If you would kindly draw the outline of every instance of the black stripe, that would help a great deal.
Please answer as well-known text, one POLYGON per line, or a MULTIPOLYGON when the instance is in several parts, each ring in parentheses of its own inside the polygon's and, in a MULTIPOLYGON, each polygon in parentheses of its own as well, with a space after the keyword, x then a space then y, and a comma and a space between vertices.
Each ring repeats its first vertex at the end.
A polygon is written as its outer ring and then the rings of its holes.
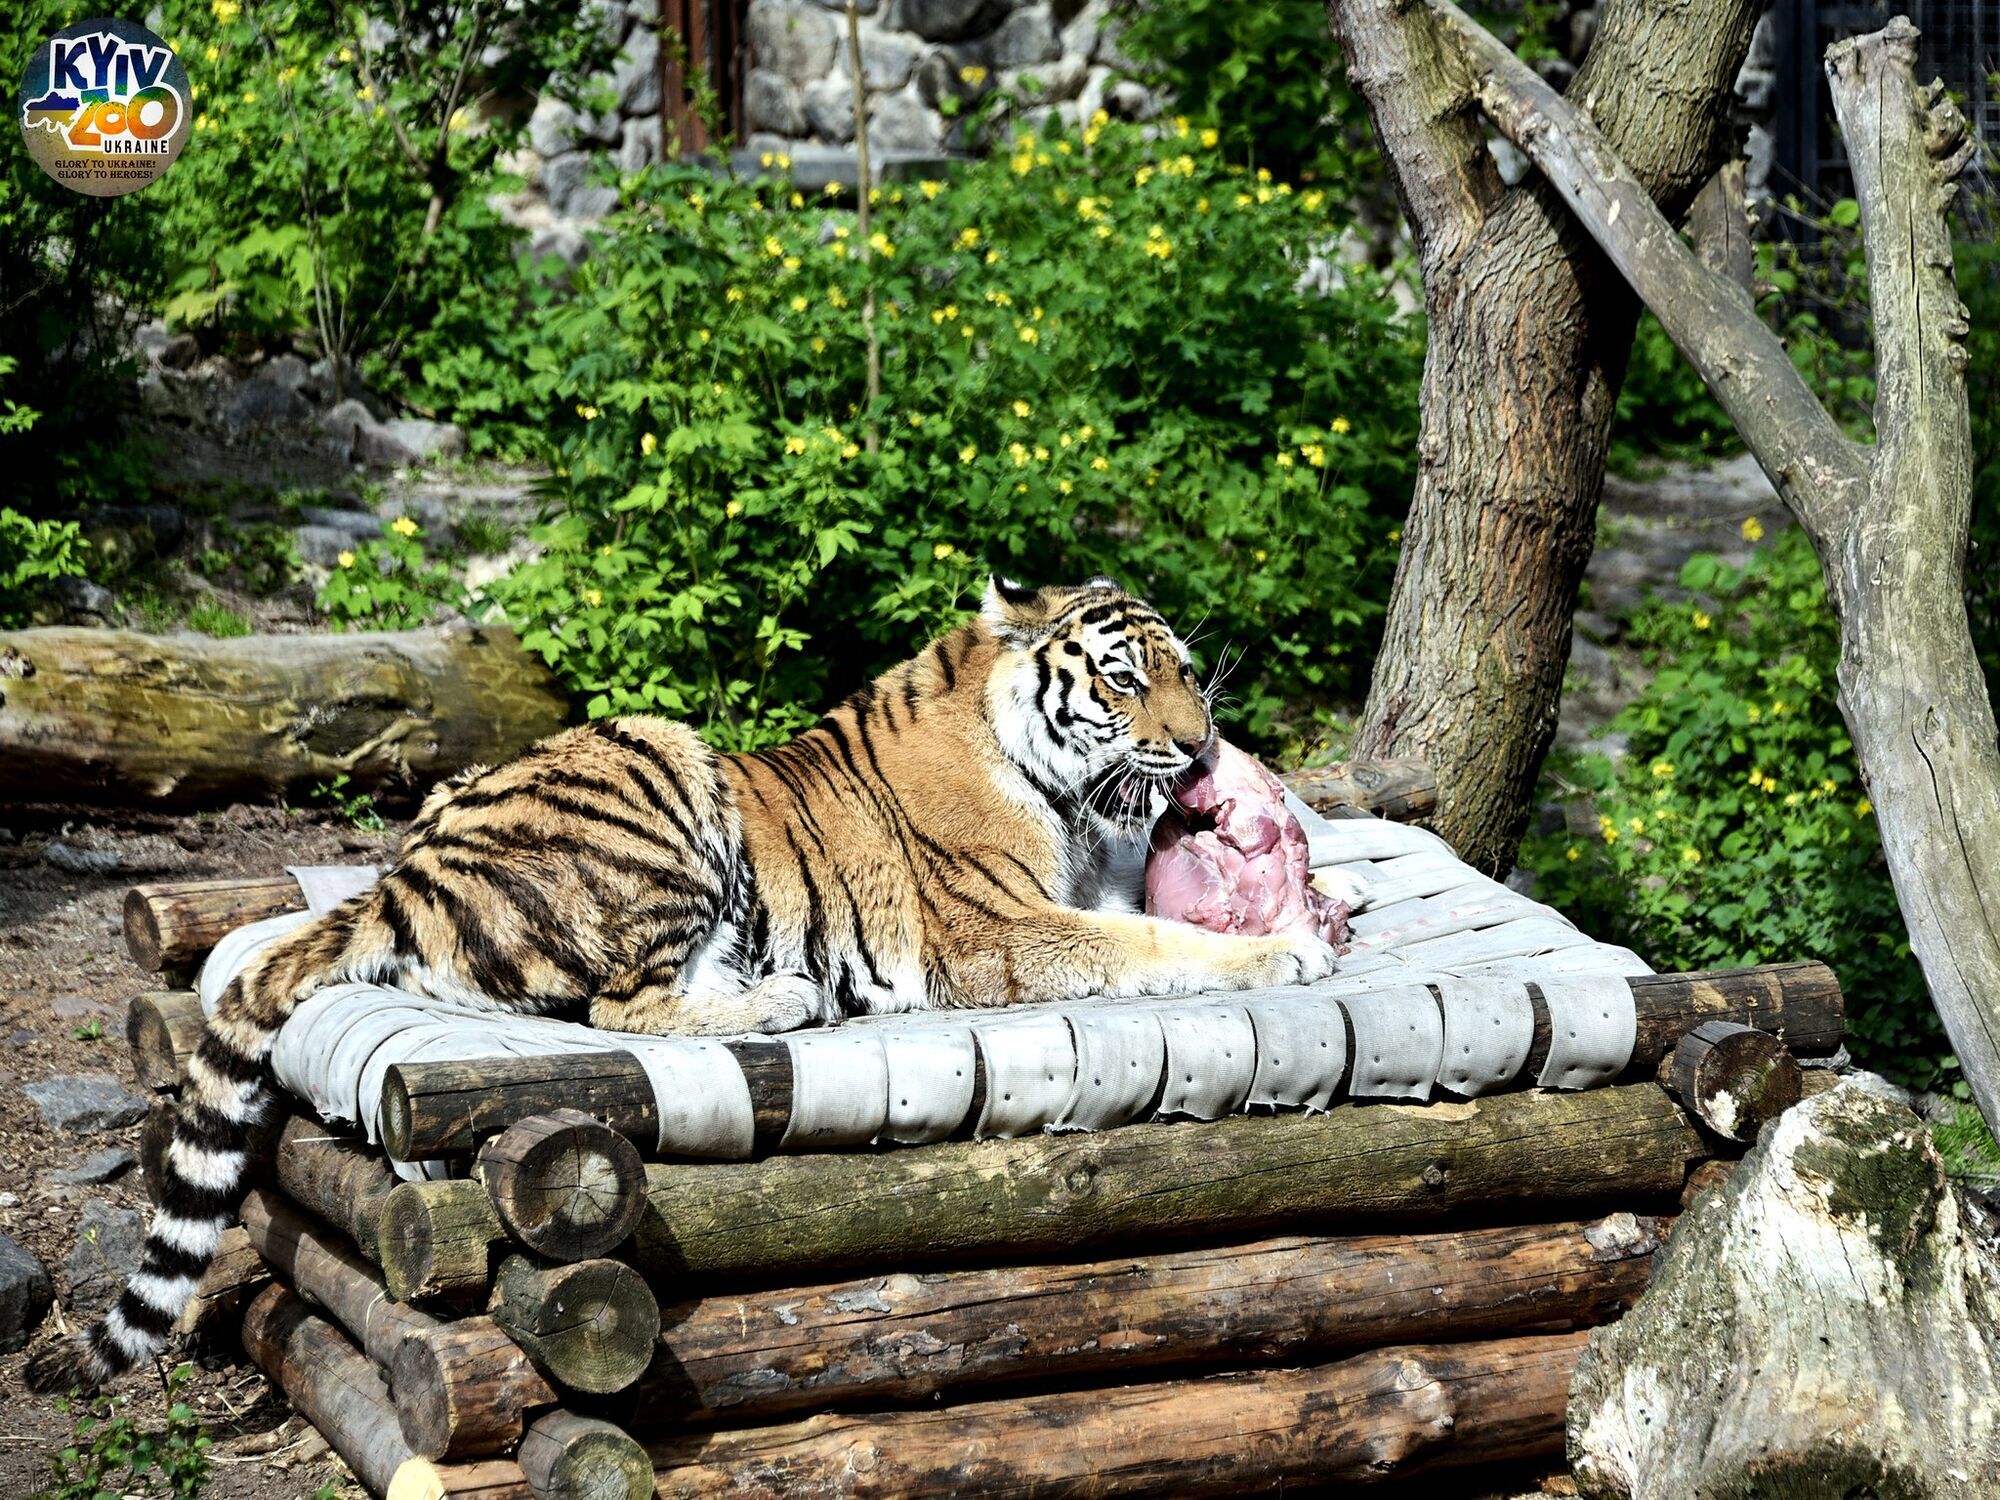
POLYGON ((394 880, 405 873, 407 866, 399 866, 396 872, 381 884, 379 905, 382 918, 390 930, 394 954, 399 958, 407 958, 418 952, 418 943, 409 915, 395 889, 394 880))
POLYGON ((138 1269, 142 1273, 171 1277, 200 1277, 211 1260, 211 1256, 195 1253, 159 1238, 147 1238, 138 1269))
POLYGON ((598 977, 571 940, 569 923, 561 919, 546 892, 518 867, 497 860, 474 863, 437 855, 441 868, 482 881, 499 897, 513 905, 536 935, 537 955, 544 958, 586 992, 593 988, 598 977))
MULTIPOLYGON (((481 992, 494 999, 522 998, 526 991, 525 977, 515 957, 500 947, 480 912, 474 911, 453 886, 435 879, 414 865, 400 873, 417 895, 439 910, 454 929, 456 956, 461 959, 464 971, 481 992)), ((443 954, 426 959, 439 967, 443 954)))
POLYGON ((195 1057, 209 1069, 231 1082, 239 1084, 261 1083, 265 1076, 265 1069, 261 1058, 244 1057, 217 1034, 211 1031, 205 1033, 195 1049, 195 1057))
POLYGON ((817 982, 824 984, 829 981, 823 911, 819 890, 809 871, 806 857, 788 825, 783 832, 795 858, 799 877, 807 898, 808 914, 805 942, 808 971, 817 982))
POLYGON ((119 1297, 116 1307, 123 1321, 132 1328, 156 1340, 163 1340, 170 1334, 180 1309, 160 1309, 128 1287, 119 1297))
POLYGON ((956 679, 956 670, 947 647, 948 637, 939 639, 933 647, 947 692, 954 690, 956 679))

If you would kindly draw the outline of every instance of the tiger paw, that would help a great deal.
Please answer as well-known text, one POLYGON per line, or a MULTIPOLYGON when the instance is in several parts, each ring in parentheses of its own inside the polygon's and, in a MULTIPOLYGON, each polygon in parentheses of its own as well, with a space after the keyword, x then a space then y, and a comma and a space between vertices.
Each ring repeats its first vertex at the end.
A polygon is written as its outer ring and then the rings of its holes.
POLYGON ((1338 954, 1332 946, 1314 937, 1288 934, 1247 940, 1256 944, 1259 951, 1250 966, 1251 976, 1244 981, 1251 986, 1310 984, 1329 977, 1337 968, 1338 954))

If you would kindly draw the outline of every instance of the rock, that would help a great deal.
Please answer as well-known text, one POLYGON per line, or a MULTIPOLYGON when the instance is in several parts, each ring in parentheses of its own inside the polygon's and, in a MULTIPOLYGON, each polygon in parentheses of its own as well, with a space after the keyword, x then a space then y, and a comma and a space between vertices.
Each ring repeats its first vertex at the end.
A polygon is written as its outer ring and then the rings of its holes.
POLYGON ((942 140, 944 123, 941 117, 924 105, 916 89, 910 88, 883 98, 874 104, 869 115, 870 146, 885 152, 897 151, 926 152, 939 150, 942 140))
POLYGON ((165 324, 161 319, 152 319, 139 326, 133 333, 133 342, 137 349, 155 364, 171 338, 165 324))
POLYGON ((773 69, 800 85, 824 76, 831 69, 837 52, 840 29, 833 16, 817 5, 800 3, 796 0, 753 0, 748 13, 748 27, 754 55, 762 66, 773 69))
POLYGON ((744 84, 744 109, 752 130, 766 130, 785 136, 797 136, 805 133, 807 118, 801 90, 782 74, 759 66, 749 71, 744 84))
POLYGON ((618 165, 621 172, 638 172, 658 162, 661 158, 661 125, 657 114, 628 119, 624 124, 619 148, 618 165))
POLYGON ((607 45, 615 47, 623 41, 633 20, 632 12, 622 0, 591 0, 586 9, 586 19, 595 21, 597 31, 607 45))
POLYGON ((1153 118, 1159 111, 1159 104, 1154 94, 1144 86, 1130 79, 1123 79, 1114 84, 1109 93, 1106 107, 1113 116, 1130 121, 1138 122, 1153 118))
POLYGON ((586 115, 549 92, 541 96, 529 120, 528 129, 529 143, 537 154, 545 158, 556 156, 592 142, 615 146, 620 138, 620 121, 615 111, 600 115, 586 115))
POLYGON ((53 1306, 54 1289, 47 1271, 37 1258, 9 1237, 0 1234, 0 1353, 13 1353, 23 1348, 53 1306))
POLYGON ((138 1160, 133 1152, 124 1148, 110 1148, 93 1153, 73 1167, 56 1171, 51 1174, 51 1181, 65 1185, 96 1185, 116 1179, 135 1165, 138 1160))
POLYGON ((311 371, 305 361, 295 354, 283 353, 266 360, 255 369, 249 378, 252 382, 263 383, 294 392, 303 391, 311 377, 311 371))
POLYGON ((976 85, 965 82, 965 69, 984 66, 984 54, 974 48, 965 46, 940 47, 925 57, 915 70, 914 77, 919 96, 927 106, 937 110, 947 97, 967 101, 978 97, 995 85, 989 73, 976 85))
POLYGON ((163 367, 174 370, 186 370, 192 367, 199 361, 201 354, 199 343, 192 334, 183 332, 170 338, 161 349, 157 361, 163 367))
POLYGON ((138 1266, 145 1237, 145 1217, 139 1210, 118 1207, 101 1199, 89 1199, 82 1208, 76 1245, 64 1264, 69 1287, 69 1305, 76 1310, 92 1314, 108 1309, 138 1266))
POLYGON ((1042 64, 1032 65, 1002 74, 998 85, 1032 105, 1049 104, 1076 99, 1083 89, 1090 74, 1089 65, 1080 56, 1062 55, 1042 64))
POLYGON ((1583 1495, 1627 1500, 1678 1500, 1692 1496, 1896 1497, 1900 1500, 1965 1500, 1990 1495, 2000 1441, 2000 1255, 1948 1175, 1927 1129, 1903 1106, 1845 1078, 1766 1124, 1760 1140, 1722 1184, 1696 1197, 1676 1225, 1646 1292, 1621 1321, 1593 1332, 1573 1378, 1568 1416, 1568 1456, 1583 1495))
POLYGON ((381 539, 382 519, 368 510, 349 510, 318 506, 303 506, 299 513, 306 526, 325 528, 345 535, 354 545, 381 539))
POLYGON ((455 424, 416 418, 393 418, 381 424, 387 434, 415 456, 417 461, 425 462, 462 457, 468 449, 465 432, 455 424))
POLYGON ((150 1100, 128 1092, 116 1077, 106 1072, 71 1075, 62 1075, 23 1085, 23 1091, 36 1106, 44 1126, 77 1134, 94 1134, 136 1123, 149 1113, 150 1100))
MULTIPOLYGON (((858 0, 856 10, 862 16, 873 16, 878 11, 880 0, 858 0)), ((846 0, 816 0, 822 7, 839 14, 844 14, 846 7, 846 0)))
POLYGON ((530 236, 525 253, 531 264, 552 258, 571 269, 579 265, 588 257, 589 245, 583 234, 573 226, 565 224, 554 224, 537 230, 530 236))
POLYGON ((1034 6, 1018 10, 1008 16, 986 41, 985 45, 993 66, 1000 68, 1020 68, 1052 60, 1060 54, 1061 49, 1053 19, 1046 6, 1034 6))
POLYGON ((929 41, 957 41, 982 30, 995 9, 990 0, 902 0, 901 19, 907 29, 929 41))
POLYGON ((618 94, 622 114, 643 115, 658 112, 661 103, 660 56, 658 36, 650 27, 635 27, 626 39, 624 53, 612 69, 611 84, 618 94))
POLYGON ((617 206, 618 190, 611 185, 593 180, 593 169, 601 159, 593 153, 578 151, 557 156, 544 163, 543 186, 551 207, 560 216, 575 219, 592 219, 601 217, 617 206))
POLYGON ((95 1016, 102 1017, 113 1014, 113 1008, 106 1003, 87 996, 75 995, 58 996, 52 1003, 51 1008, 54 1015, 59 1021, 76 1021, 95 1016))
POLYGON ((1116 33, 1117 27, 1111 0, 1090 0, 1061 26, 1060 44, 1065 56, 1074 56, 1087 63, 1099 61, 1098 53, 1103 42, 1116 33))
POLYGON ((41 861, 68 874, 96 876, 112 873, 120 867, 120 857, 115 851, 92 849, 61 842, 52 842, 41 850, 41 861))
MULTIPOLYGON (((391 468, 414 462, 416 455, 393 437, 358 398, 349 397, 321 416, 321 430, 334 439, 346 461, 370 467, 391 468)), ((295 538, 314 528, 302 527, 295 530, 295 538)))
MULTIPOLYGON (((836 75, 807 84, 802 92, 805 118, 813 135, 822 140, 836 144, 846 144, 855 137, 855 113, 852 81, 844 75, 836 75)), ((876 144, 871 134, 871 148, 876 144)))
POLYGON ((908 82, 921 53, 920 45, 904 36, 887 32, 871 31, 862 34, 860 47, 864 85, 872 92, 887 92, 902 88, 908 82))
POLYGON ((116 596, 109 590, 83 577, 67 576, 53 580, 49 587, 49 594, 74 622, 83 623, 95 621, 109 623, 115 618, 117 607, 116 596))

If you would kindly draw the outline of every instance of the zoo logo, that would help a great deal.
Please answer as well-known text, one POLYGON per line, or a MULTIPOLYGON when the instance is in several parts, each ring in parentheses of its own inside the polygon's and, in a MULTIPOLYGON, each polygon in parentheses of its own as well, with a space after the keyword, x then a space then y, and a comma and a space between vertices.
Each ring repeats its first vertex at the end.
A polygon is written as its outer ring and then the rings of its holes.
POLYGON ((19 122, 31 156, 52 178, 75 191, 97 197, 119 196, 155 182, 172 164, 191 132, 190 87, 184 66, 165 42, 141 25, 120 19, 93 19, 64 28, 32 53, 17 99, 19 122))

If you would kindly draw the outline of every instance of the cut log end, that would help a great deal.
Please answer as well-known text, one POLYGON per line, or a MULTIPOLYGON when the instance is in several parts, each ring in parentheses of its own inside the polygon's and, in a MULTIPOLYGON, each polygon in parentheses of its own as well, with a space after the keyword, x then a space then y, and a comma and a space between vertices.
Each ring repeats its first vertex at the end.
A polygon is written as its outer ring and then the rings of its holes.
POLYGON ((638 1270, 621 1262, 601 1258, 565 1265, 545 1265, 515 1254, 504 1259, 494 1282, 488 1311, 539 1367, 564 1388, 592 1394, 610 1394, 636 1383, 650 1365, 661 1328, 658 1301, 638 1270))
POLYGON ((410 1333, 395 1350, 391 1370, 402 1436, 418 1456, 434 1459, 474 1457, 492 1454, 516 1444, 532 1411, 554 1404, 557 1394, 527 1360, 518 1346, 492 1318, 475 1317, 410 1333))
POLYGON ((1681 1103, 1717 1135, 1734 1142, 1753 1142, 1764 1125, 1800 1101, 1802 1090, 1800 1063, 1777 1037, 1738 1023, 1714 1020, 1702 1023, 1681 1040, 1664 1066, 1665 1081, 1681 1103))
POLYGON ((558 1410, 539 1418, 523 1437, 517 1457, 521 1469, 538 1500, 644 1500, 655 1493, 655 1471, 645 1448, 613 1423, 558 1410))
POLYGON ((489 1247, 505 1239, 505 1232, 481 1184, 465 1180, 402 1182, 384 1198, 375 1239, 388 1288, 399 1300, 476 1297, 484 1294, 489 1277, 489 1247))
POLYGON ((576 1110, 560 1110, 519 1121, 481 1147, 477 1166, 501 1223, 515 1239, 539 1254, 562 1262, 604 1256, 630 1235, 644 1209, 644 1163, 633 1143, 593 1118, 576 1110))

